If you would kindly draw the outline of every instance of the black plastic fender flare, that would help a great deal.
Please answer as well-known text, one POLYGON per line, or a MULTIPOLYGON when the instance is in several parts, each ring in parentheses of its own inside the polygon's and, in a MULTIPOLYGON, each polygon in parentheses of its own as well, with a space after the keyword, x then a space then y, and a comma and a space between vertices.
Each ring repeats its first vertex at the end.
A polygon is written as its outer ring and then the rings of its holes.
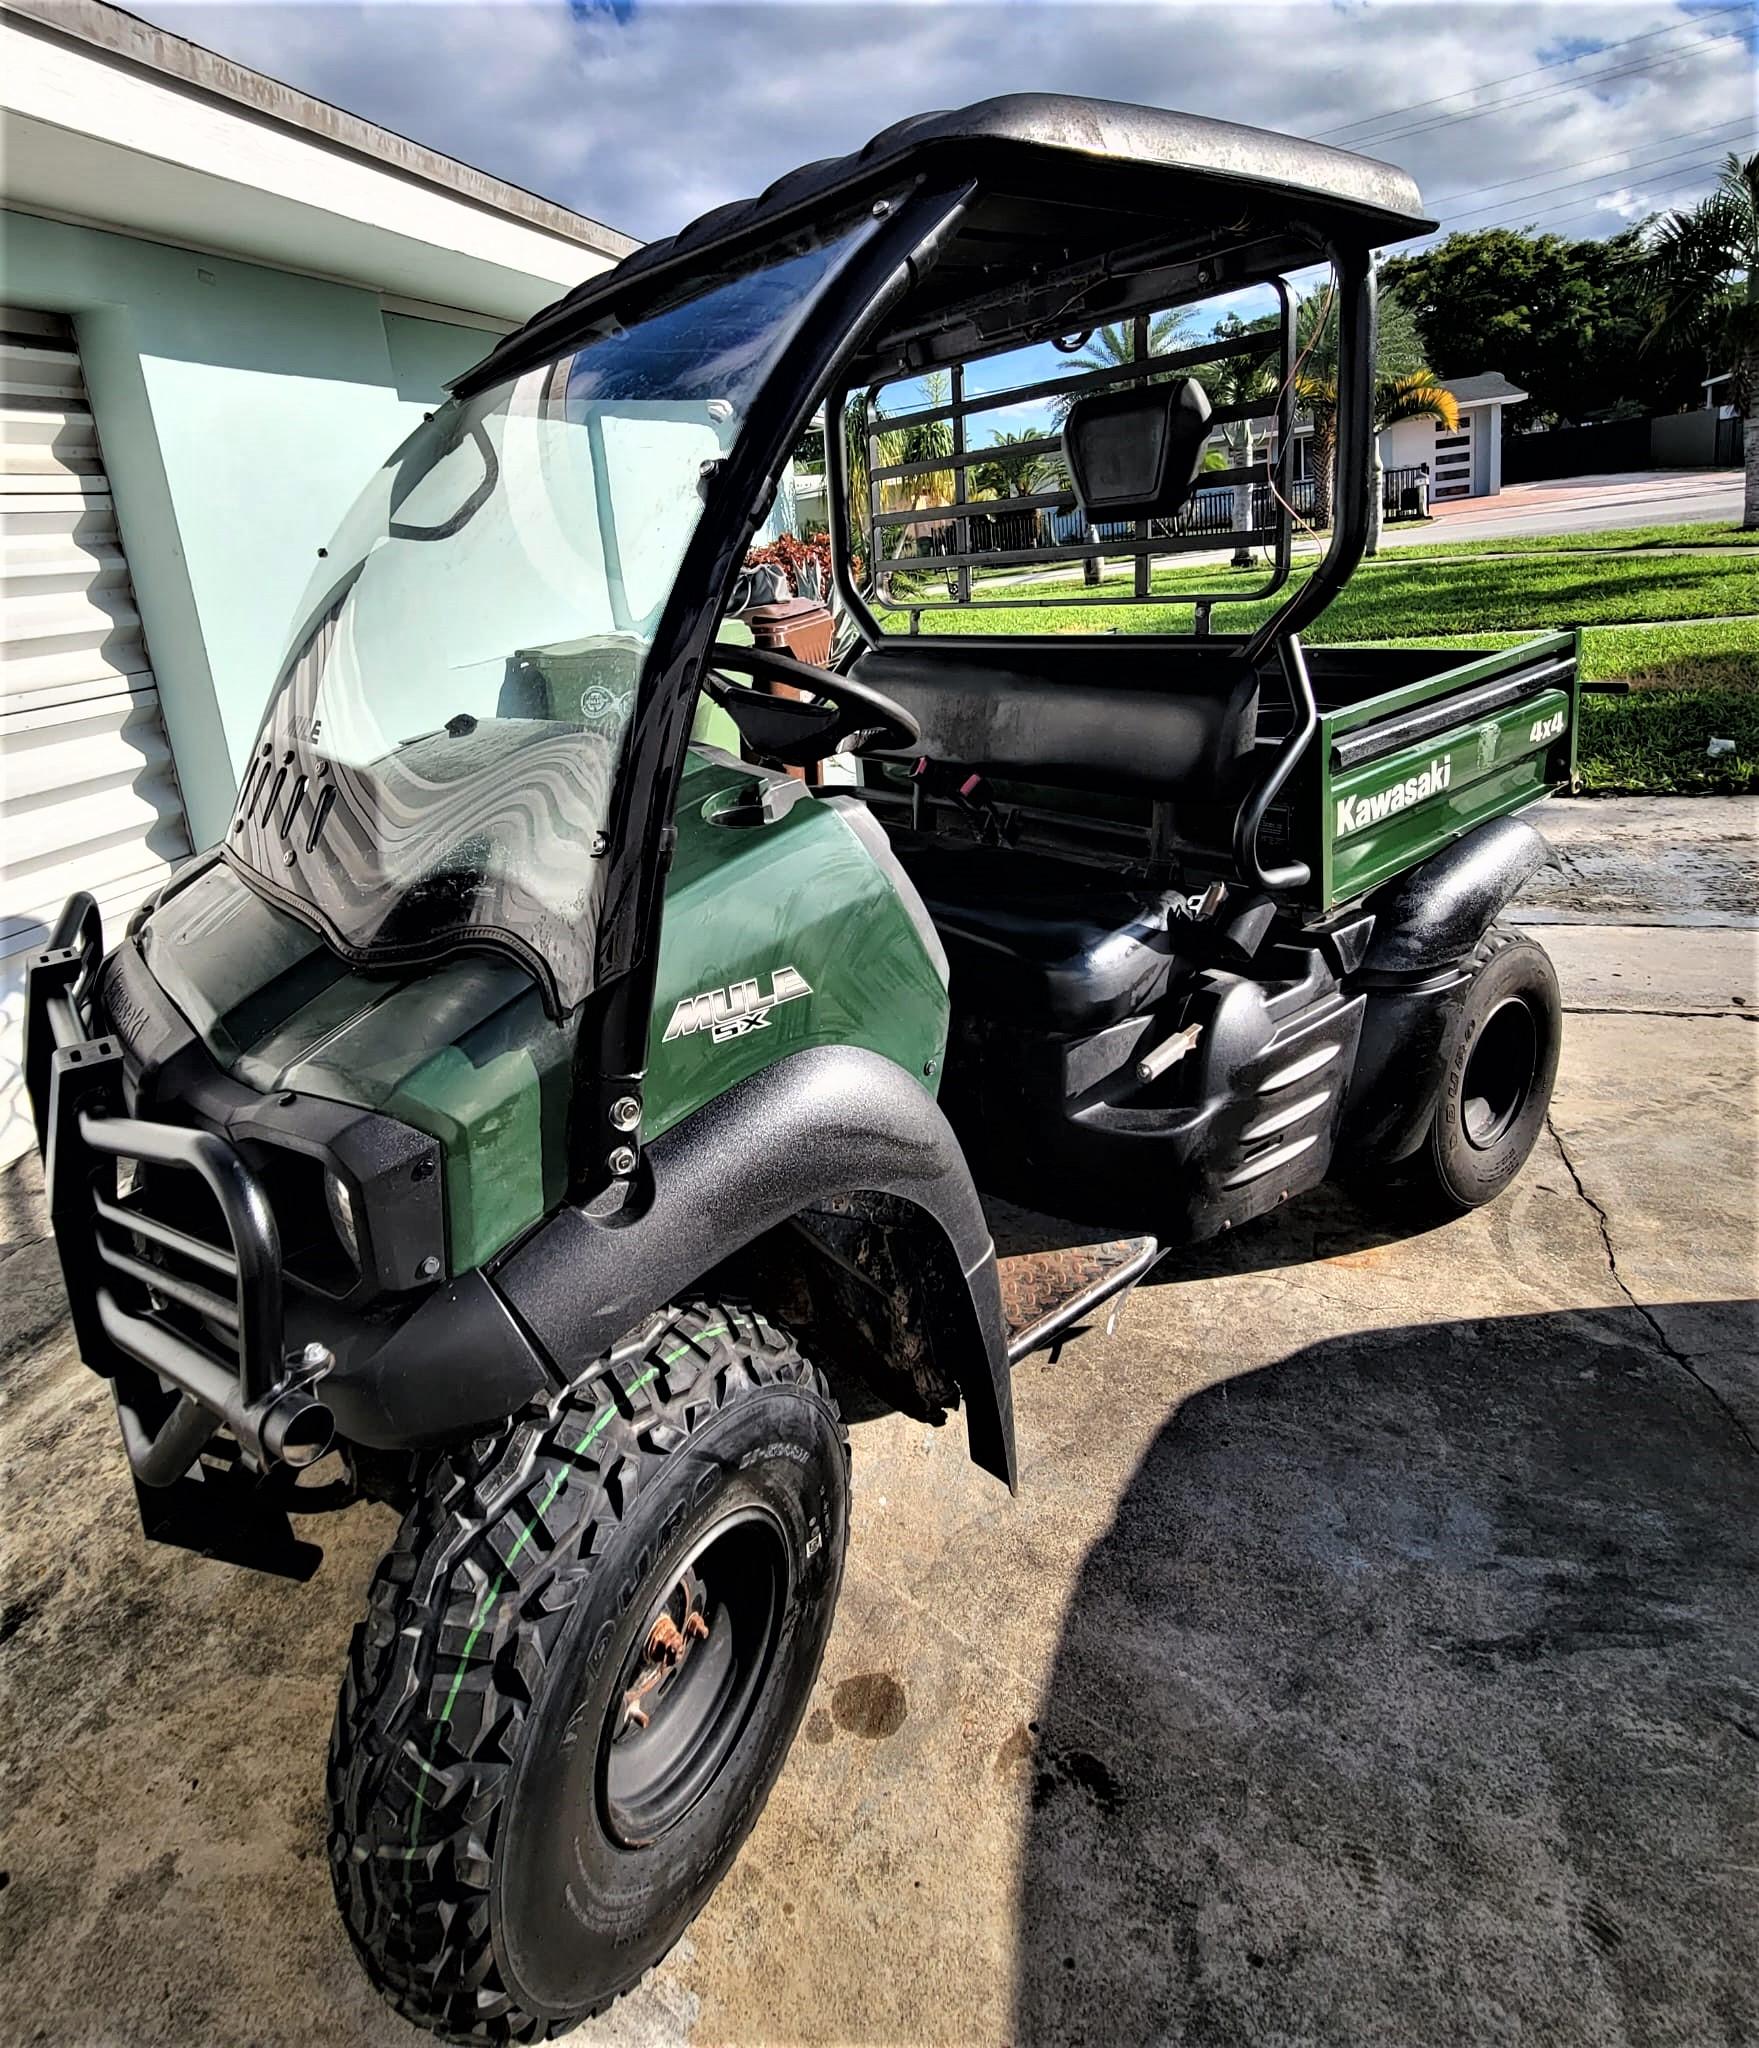
POLYGON ((1007 1344, 990 1235, 963 1151, 940 1108, 913 1075, 878 1054, 859 1048, 814 1048, 791 1055, 734 1086, 644 1148, 650 1196, 632 1210, 599 1215, 567 1204, 515 1250, 492 1278, 518 1322, 565 1377, 581 1368, 736 1251, 816 1202, 861 1192, 896 1196, 926 1214, 947 1240, 965 1284, 940 1310, 956 1327, 938 1330, 939 1350, 962 1394, 972 1460, 1014 1489, 1017 1470, 1007 1344))
POLYGON ((1423 1140, 1440 1083, 1450 1017, 1471 983, 1474 959, 1485 934, 1525 882, 1556 857, 1540 833, 1524 820, 1506 817, 1487 822, 1370 898, 1376 926, 1362 965, 1348 985, 1367 994, 1362 1030, 1336 1156, 1341 1165, 1391 1164, 1409 1156, 1423 1140))
POLYGON ((1486 930, 1526 881, 1557 858, 1540 833, 1526 821, 1508 816, 1481 825, 1368 899, 1376 924, 1356 985, 1405 980, 1467 963, 1486 930))

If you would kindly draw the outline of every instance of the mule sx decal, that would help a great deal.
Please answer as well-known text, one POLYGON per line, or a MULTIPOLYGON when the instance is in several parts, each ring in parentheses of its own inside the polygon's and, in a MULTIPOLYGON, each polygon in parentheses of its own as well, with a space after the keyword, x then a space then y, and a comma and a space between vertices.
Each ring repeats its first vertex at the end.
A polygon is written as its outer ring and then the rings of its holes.
POLYGON ((681 999, 675 1007, 663 1036, 663 1044, 707 1030, 717 1044, 768 1026, 770 1012, 779 1005, 811 995, 813 989, 791 964, 774 970, 768 995, 761 993, 758 979, 747 979, 681 999))

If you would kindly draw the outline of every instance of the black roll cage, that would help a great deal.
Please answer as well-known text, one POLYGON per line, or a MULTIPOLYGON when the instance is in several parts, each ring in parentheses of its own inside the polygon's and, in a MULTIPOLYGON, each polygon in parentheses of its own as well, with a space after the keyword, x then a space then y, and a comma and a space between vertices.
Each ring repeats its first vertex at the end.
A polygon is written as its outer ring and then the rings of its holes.
MULTIPOLYGON (((888 314, 929 272, 981 188, 971 176, 932 182, 920 177, 864 204, 883 225, 827 291, 756 395, 744 431, 708 487, 708 502, 660 618, 641 681, 609 824, 608 874, 600 936, 599 988, 587 1000, 576 1041, 570 1157, 576 1194, 632 1180, 641 1172, 636 1143, 610 1113, 626 1097, 641 1100, 665 882, 676 836, 671 814, 684 764, 695 697, 710 641, 787 459, 822 397, 828 406, 841 403, 857 370, 870 378, 878 367, 861 354, 888 314)), ((1243 872, 1265 889, 1291 886, 1294 871, 1263 869, 1255 852, 1258 826, 1315 730, 1317 713, 1295 635, 1339 590, 1362 557, 1368 528, 1375 293, 1371 250, 1312 230, 1315 261, 1330 261, 1337 276, 1340 330, 1337 474, 1332 542, 1310 579, 1251 637, 1207 635, 1206 645, 1236 648, 1242 664, 1258 665, 1275 642, 1292 648, 1282 662, 1297 715, 1276 757, 1242 808, 1236 846, 1243 872)), ((861 632, 877 641, 882 631, 849 573, 846 499, 838 432, 826 432, 836 587, 861 632)), ((1216 289, 1217 266, 1190 262, 1188 298, 1216 289)), ((777 239, 773 231, 752 244, 752 260, 777 239)), ((1168 638, 1169 651, 1190 650, 1190 639, 1168 638)))

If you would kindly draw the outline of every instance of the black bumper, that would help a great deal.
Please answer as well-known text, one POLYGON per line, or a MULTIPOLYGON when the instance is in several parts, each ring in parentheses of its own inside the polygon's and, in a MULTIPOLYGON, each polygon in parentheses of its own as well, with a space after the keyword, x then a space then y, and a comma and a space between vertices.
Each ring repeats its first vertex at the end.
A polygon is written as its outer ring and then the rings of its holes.
POLYGON ((461 1441, 497 1427, 551 1383, 535 1351, 481 1273, 413 1287, 406 1280, 443 1241, 433 1140, 384 1117, 315 1098, 269 1100, 222 1077, 125 942, 99 977, 102 939, 95 905, 83 895, 70 900, 47 947, 28 964, 25 1071, 75 1336, 85 1362, 109 1381, 149 1530, 174 1492, 199 1503, 204 1549, 212 1549, 219 1519, 255 1508, 213 1481, 217 1468, 235 1463, 251 1485, 315 1462, 333 1439, 394 1453, 461 1441), (295 1156, 337 1164, 365 1194, 366 1274, 344 1297, 303 1283, 277 1224, 277 1164, 295 1156), (119 1160, 144 1170, 146 1193, 119 1185, 119 1160))
POLYGON ((332 1416, 311 1389, 333 1358, 320 1344, 290 1353, 285 1338, 280 1241, 273 1211, 258 1178, 235 1148, 216 1134, 126 1114, 123 1043, 106 1030, 92 993, 103 942, 97 910, 89 895, 69 901, 46 948, 28 964, 24 1070, 45 1171, 46 1194, 76 1335, 84 1361, 113 1383, 124 1440, 136 1480, 151 1489, 180 1482, 220 1427, 228 1429, 254 1468, 307 1465, 323 1454, 332 1436, 332 1416), (152 1211, 118 1186, 118 1161, 182 1184, 171 1216, 152 1211))

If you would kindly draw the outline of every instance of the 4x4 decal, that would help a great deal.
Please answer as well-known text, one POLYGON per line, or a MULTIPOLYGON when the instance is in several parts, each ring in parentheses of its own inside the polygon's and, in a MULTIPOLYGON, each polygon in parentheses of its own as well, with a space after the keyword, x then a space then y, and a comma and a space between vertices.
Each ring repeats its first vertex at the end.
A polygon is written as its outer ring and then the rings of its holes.
POLYGON ((663 1043, 707 1030, 717 1044, 768 1026, 770 1011, 781 1004, 811 995, 813 989, 791 964, 774 970, 769 994, 763 995, 758 979, 748 979, 682 999, 676 1005, 663 1036, 663 1043))

